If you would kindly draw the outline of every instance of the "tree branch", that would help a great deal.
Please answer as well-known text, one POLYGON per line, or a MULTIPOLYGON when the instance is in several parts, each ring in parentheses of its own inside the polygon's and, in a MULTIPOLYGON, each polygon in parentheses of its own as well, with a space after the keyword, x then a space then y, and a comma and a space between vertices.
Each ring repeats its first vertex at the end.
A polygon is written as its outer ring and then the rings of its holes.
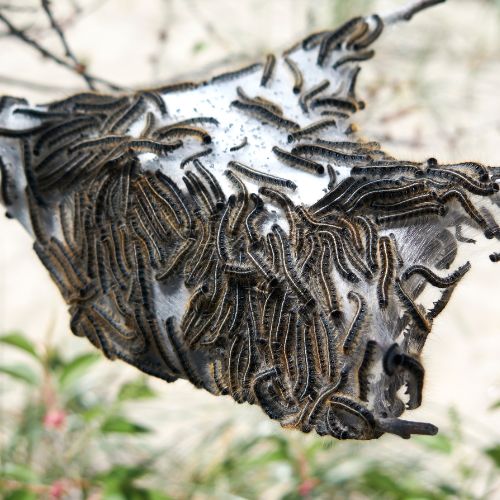
POLYGON ((69 46, 69 45, 60 26, 55 19, 52 12, 50 4, 50 0, 41 0, 42 7, 46 14, 48 18, 52 28, 57 34, 60 40, 64 50, 67 57, 73 61, 75 69, 84 79, 91 90, 95 90, 96 88, 91 78, 86 74, 85 69, 85 65, 78 60, 69 46))
POLYGON ((382 17, 385 25, 389 25, 404 21, 406 22, 411 20, 414 15, 421 11, 447 1, 445 0, 412 0, 404 7, 382 17))
MULTIPOLYGON (((78 74, 82 75, 84 72, 81 67, 75 66, 54 54, 45 48, 36 41, 28 36, 22 31, 17 28, 0 12, 0 20, 8 29, 10 34, 20 39, 24 42, 32 47, 45 57, 62 66, 78 74)), ((106 86, 112 90, 119 91, 125 90, 124 88, 117 85, 104 79, 85 73, 92 83, 99 83, 106 86)))
POLYGON ((20 87, 31 90, 42 92, 51 92, 49 93, 57 92, 63 92, 67 94, 74 93, 78 92, 79 89, 74 87, 62 86, 51 84, 41 83, 37 81, 25 80, 20 78, 16 78, 0 73, 0 84, 12 86, 16 87, 20 87))

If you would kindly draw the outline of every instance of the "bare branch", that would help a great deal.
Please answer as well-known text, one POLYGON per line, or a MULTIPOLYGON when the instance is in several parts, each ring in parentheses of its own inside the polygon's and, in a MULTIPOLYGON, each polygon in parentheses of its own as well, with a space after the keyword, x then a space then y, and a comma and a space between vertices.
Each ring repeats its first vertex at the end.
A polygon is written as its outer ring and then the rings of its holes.
POLYGON ((41 0, 42 7, 46 14, 50 22, 52 28, 57 34, 60 40, 65 52, 66 56, 73 61, 76 70, 84 79, 91 90, 95 90, 96 88, 91 78, 86 74, 85 69, 85 65, 80 62, 76 57, 69 46, 67 42, 63 32, 60 26, 55 19, 52 12, 50 4, 50 0, 41 0))
MULTIPOLYGON (((10 34, 20 39, 32 47, 45 57, 62 66, 78 74, 82 74, 81 68, 77 67, 62 59, 45 48, 36 41, 28 36, 22 31, 17 28, 0 12, 0 20, 9 30, 10 34)), ((106 80, 86 73, 86 76, 94 83, 99 83, 106 86, 112 90, 119 91, 125 90, 124 88, 106 80)))
POLYGON ((42 92, 47 92, 52 93, 56 92, 69 94, 78 92, 79 89, 74 87, 62 86, 51 84, 41 83, 36 81, 26 80, 19 78, 15 78, 0 73, 0 84, 16 87, 19 87, 31 90, 42 92))
POLYGON ((220 33, 216 27, 207 17, 202 11, 199 6, 197 0, 190 0, 190 8, 191 14, 195 16, 198 21, 211 38, 215 40, 220 46, 229 51, 232 47, 232 44, 227 41, 220 33))
POLYGON ((447 1, 445 0, 411 0, 406 6, 401 8, 394 12, 383 16, 383 20, 386 25, 394 24, 400 22, 406 21, 410 21, 414 15, 421 11, 447 1))

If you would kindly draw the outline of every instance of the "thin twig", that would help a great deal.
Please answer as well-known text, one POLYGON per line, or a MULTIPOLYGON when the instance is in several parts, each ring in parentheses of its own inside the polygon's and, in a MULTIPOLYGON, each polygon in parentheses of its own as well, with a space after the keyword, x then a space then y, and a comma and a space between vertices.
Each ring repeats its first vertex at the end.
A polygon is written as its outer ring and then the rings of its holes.
POLYGON ((69 46, 67 41, 61 28, 55 19, 52 12, 50 4, 50 0, 41 0, 41 5, 47 16, 50 22, 52 28, 57 34, 64 49, 65 54, 68 58, 72 60, 75 66, 75 70, 82 76, 91 90, 95 90, 96 88, 90 77, 86 74, 85 69, 85 65, 80 62, 76 57, 69 46))
POLYGON ((79 88, 60 85, 43 83, 37 81, 25 80, 20 78, 16 78, 9 76, 0 73, 0 84, 5 85, 24 88, 30 90, 53 93, 54 92, 60 92, 68 94, 78 92, 79 88))
POLYGON ((189 0, 190 6, 190 14, 193 15, 202 26, 211 38, 215 40, 220 46, 229 51, 232 47, 232 44, 227 41, 220 33, 216 27, 207 17, 200 8, 197 0, 189 0))
POLYGON ((157 36, 157 48, 151 57, 152 77, 153 79, 157 79, 160 73, 160 67, 162 64, 162 56, 165 52, 165 48, 169 40, 169 32, 171 28, 174 17, 175 19, 172 0, 162 0, 162 13, 161 28, 157 36))
POLYGON ((423 10, 447 1, 445 0, 412 0, 404 7, 398 10, 387 15, 383 16, 383 20, 386 25, 394 24, 400 22, 406 21, 410 21, 414 15, 423 10))
MULTIPOLYGON (((20 39, 31 46, 45 57, 66 68, 81 75, 80 68, 76 67, 52 53, 42 46, 36 41, 27 36, 24 32, 15 27, 1 12, 0 15, 0 20, 9 30, 10 34, 20 39)), ((126 89, 99 77, 93 76, 87 73, 87 77, 94 83, 100 83, 115 91, 122 91, 126 89)))

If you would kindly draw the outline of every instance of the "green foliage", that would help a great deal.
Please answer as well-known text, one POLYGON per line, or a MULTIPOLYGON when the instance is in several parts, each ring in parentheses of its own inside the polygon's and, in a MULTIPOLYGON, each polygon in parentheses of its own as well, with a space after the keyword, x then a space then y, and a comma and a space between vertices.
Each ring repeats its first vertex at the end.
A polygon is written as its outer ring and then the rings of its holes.
POLYGON ((149 470, 147 466, 138 465, 129 467, 125 466, 116 466, 97 477, 102 487, 102 494, 104 499, 109 500, 169 500, 171 497, 159 491, 143 488, 136 485, 136 480, 148 474, 149 470))
POLYGON ((498 401, 494 403, 490 408, 490 410, 493 410, 500 409, 500 401, 498 401))
POLYGON ((17 348, 31 355, 36 359, 38 359, 38 355, 36 351, 35 347, 32 342, 20 333, 18 332, 10 332, 10 333, 0 336, 0 343, 12 346, 17 348))
POLYGON ((500 468, 500 444, 493 447, 489 448, 485 450, 486 455, 492 459, 497 467, 500 468))
POLYGON ((420 436, 416 438, 417 441, 430 450, 441 453, 446 455, 450 455, 453 451, 453 442, 451 438, 445 434, 439 434, 436 436, 420 436))
POLYGON ((105 389, 109 386, 103 379, 91 381, 91 376, 103 357, 98 352, 85 352, 66 359, 55 347, 39 349, 18 331, 0 336, 0 342, 5 350, 18 351, 19 362, 0 365, 0 372, 10 383, 1 385, 3 392, 0 397, 6 398, 20 387, 24 387, 19 408, 2 414, 2 422, 9 422, 6 428, 7 437, 0 445, 1 452, 0 497, 8 499, 27 499, 44 497, 57 498, 77 492, 84 495, 99 491, 104 499, 163 499, 170 498, 155 490, 139 487, 136 482, 153 473, 153 463, 141 464, 129 464, 115 458, 117 445, 126 457, 128 448, 133 449, 132 440, 149 432, 148 428, 127 416, 127 406, 138 400, 155 397, 144 376, 124 382, 119 388, 117 400, 111 400, 112 394, 105 389), (112 436, 120 436, 120 443, 111 443, 112 436))
POLYGON ((102 358, 98 353, 86 353, 81 355, 77 356, 67 363, 63 364, 60 369, 60 372, 58 377, 60 386, 63 390, 79 380, 84 373, 94 364, 102 358))
POLYGON ((154 398, 156 396, 155 392, 151 389, 147 383, 145 378, 141 377, 136 380, 123 384, 118 393, 118 401, 134 400, 154 398))
POLYGON ((111 416, 105 420, 102 424, 100 428, 101 432, 106 433, 115 433, 136 434, 140 434, 149 432, 148 428, 139 424, 132 422, 125 418, 120 416, 111 416))
POLYGON ((199 41, 195 43, 192 48, 192 52, 193 54, 197 54, 203 51, 207 48, 207 43, 203 41, 199 41))
POLYGON ((481 499, 492 499, 499 484, 500 444, 493 443, 482 451, 466 443, 459 413, 450 409, 448 429, 433 437, 417 437, 409 444, 391 437, 399 446, 387 447, 386 437, 379 443, 338 442, 330 439, 283 430, 276 426, 272 432, 263 433, 255 429, 247 434, 236 433, 231 422, 207 426, 188 450, 179 451, 186 436, 180 435, 175 446, 169 449, 158 440, 152 445, 153 429, 138 421, 145 401, 154 401, 157 396, 144 375, 122 382, 116 391, 111 389, 104 375, 100 374, 101 356, 94 352, 80 354, 67 358, 54 347, 38 349, 19 332, 0 336, 5 351, 16 350, 21 361, 0 366, 0 372, 11 384, 2 384, 3 396, 22 388, 20 407, 1 417, 8 423, 0 444, 1 452, 0 492, 6 500, 76 497, 89 498, 95 495, 104 500, 154 500, 231 498, 258 499, 264 497, 284 500, 319 499, 447 500, 477 498, 477 482, 482 485, 481 499))
POLYGON ((18 489, 9 493, 5 496, 5 500, 37 500, 37 495, 33 492, 30 491, 26 489, 18 489))
POLYGON ((37 376, 30 366, 30 365, 23 363, 15 363, 17 364, 4 365, 0 366, 0 372, 25 383, 33 386, 37 385, 38 381, 37 376))

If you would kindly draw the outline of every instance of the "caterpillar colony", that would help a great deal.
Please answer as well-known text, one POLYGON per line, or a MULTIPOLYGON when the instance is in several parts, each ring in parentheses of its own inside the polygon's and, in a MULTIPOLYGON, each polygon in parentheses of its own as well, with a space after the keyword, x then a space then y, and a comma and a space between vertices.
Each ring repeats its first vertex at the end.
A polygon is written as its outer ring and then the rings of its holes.
POLYGON ((386 19, 374 15, 354 18, 338 28, 312 34, 280 55, 270 55, 258 63, 200 81, 190 81, 124 94, 80 93, 49 104, 33 106, 23 99, 3 96, 0 101, 0 149, 1 193, 8 217, 17 219, 34 238, 34 249, 69 306, 72 333, 86 338, 112 360, 118 358, 170 383, 181 377, 215 395, 228 395, 239 403, 255 404, 284 427, 346 439, 369 440, 391 432, 407 439, 412 434, 436 434, 433 424, 400 420, 402 414, 421 405, 425 371, 419 358, 435 319, 446 306, 455 288, 469 270, 470 262, 456 262, 458 248, 474 241, 463 237, 460 230, 468 225, 487 238, 500 238, 495 219, 499 204, 498 169, 471 162, 444 165, 432 158, 414 162, 394 158, 377 143, 361 139, 351 118, 366 105, 355 92, 362 62, 374 56, 373 44, 382 33, 386 19), (425 306, 423 299, 428 291, 435 300, 425 306))

